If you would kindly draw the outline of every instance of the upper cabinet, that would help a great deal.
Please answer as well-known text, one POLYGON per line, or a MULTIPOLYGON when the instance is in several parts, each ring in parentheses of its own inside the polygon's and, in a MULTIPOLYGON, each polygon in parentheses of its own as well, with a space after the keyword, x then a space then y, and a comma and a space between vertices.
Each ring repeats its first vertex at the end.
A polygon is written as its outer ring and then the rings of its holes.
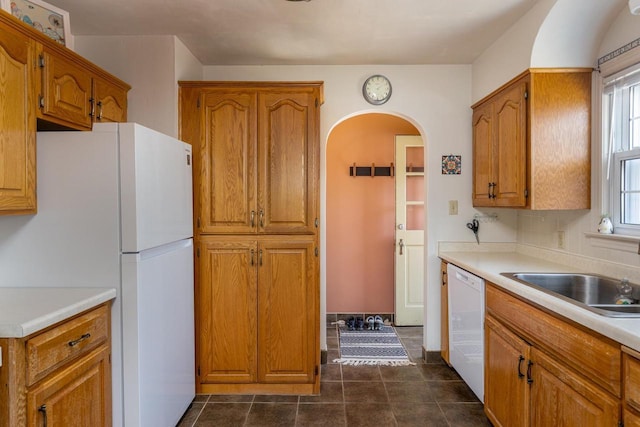
POLYGON ((0 159, 0 215, 36 213, 36 130, 64 129, 91 130, 93 123, 99 121, 126 121, 127 111, 127 94, 130 86, 96 66, 70 50, 16 19, 4 11, 0 10, 0 96, 0 159))
POLYGON ((0 150, 0 215, 8 213, 18 214, 36 212, 36 172, 35 168, 36 158, 36 66, 35 62, 36 56, 34 41, 9 26, 0 25, 0 67, 2 77, 0 81, 0 150))
POLYGON ((193 125, 183 125, 183 138, 188 141, 201 141, 194 149, 194 166, 201 172, 194 177, 194 185, 199 195, 196 201, 196 228, 199 233, 246 234, 316 234, 318 169, 318 128, 321 85, 273 85, 269 86, 213 83, 183 82, 181 86, 182 107, 182 120, 195 120, 193 125))
POLYGON ((42 82, 39 97, 39 103, 38 118, 67 127, 82 130, 91 130, 93 122, 119 122, 126 121, 127 111, 127 93, 130 87, 112 76, 105 77, 100 75, 83 60, 79 61, 76 56, 55 50, 56 46, 44 46, 38 59, 42 74, 42 82))
POLYGON ((591 69, 529 69, 473 106, 472 130, 473 134, 473 206, 478 207, 512 207, 538 210, 590 209, 590 167, 591 69))

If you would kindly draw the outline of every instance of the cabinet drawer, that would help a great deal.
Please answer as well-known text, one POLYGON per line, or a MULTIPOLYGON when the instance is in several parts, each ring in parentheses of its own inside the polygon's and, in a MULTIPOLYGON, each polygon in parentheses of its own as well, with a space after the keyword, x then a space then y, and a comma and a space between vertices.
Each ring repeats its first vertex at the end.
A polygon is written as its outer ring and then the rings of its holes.
POLYGON ((27 370, 27 385, 32 385, 53 370, 74 359, 81 355, 85 354, 107 340, 109 332, 109 314, 107 304, 61 324, 28 340, 26 346, 27 370))
POLYGON ((624 348, 623 359, 624 385, 624 394, 626 405, 640 412, 640 353, 634 351, 630 349, 624 348))
POLYGON ((621 354, 620 345, 606 338, 582 329, 540 309, 507 293, 488 283, 486 289, 486 304, 487 312, 500 319, 506 324, 534 346, 542 349, 556 359, 597 384, 605 390, 619 397, 621 396, 621 354))

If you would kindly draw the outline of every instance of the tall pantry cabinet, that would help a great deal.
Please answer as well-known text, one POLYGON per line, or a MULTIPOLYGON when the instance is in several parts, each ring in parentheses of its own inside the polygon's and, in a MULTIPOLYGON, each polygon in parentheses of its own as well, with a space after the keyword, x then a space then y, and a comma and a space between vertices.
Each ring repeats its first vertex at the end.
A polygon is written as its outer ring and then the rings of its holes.
POLYGON ((319 274, 318 241, 319 207, 319 113, 322 100, 322 82, 180 82, 180 138, 194 146, 194 220, 196 239, 196 342, 197 389, 204 393, 284 393, 307 394, 319 392, 319 274))

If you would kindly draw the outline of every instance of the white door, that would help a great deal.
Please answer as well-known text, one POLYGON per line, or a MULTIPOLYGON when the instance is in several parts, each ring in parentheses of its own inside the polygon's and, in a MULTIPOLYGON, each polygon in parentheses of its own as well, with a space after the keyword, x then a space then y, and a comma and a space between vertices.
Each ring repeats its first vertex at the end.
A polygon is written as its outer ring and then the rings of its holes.
POLYGON ((395 181, 396 187, 395 274, 395 324, 400 326, 417 325, 423 325, 424 249, 424 228, 425 208, 424 195, 425 189, 424 146, 421 136, 396 136, 395 142, 396 176, 395 181))

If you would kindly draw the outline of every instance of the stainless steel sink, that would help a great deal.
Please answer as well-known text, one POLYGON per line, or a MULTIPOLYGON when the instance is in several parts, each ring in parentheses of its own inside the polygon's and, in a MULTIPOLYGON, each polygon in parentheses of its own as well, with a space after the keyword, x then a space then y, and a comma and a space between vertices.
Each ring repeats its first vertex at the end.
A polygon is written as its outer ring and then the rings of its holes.
POLYGON ((622 281, 611 278, 592 274, 558 273, 500 273, 504 276, 545 292, 604 316, 613 317, 640 317, 640 285, 631 284, 633 304, 615 304, 619 296, 619 291, 617 286, 622 281))

